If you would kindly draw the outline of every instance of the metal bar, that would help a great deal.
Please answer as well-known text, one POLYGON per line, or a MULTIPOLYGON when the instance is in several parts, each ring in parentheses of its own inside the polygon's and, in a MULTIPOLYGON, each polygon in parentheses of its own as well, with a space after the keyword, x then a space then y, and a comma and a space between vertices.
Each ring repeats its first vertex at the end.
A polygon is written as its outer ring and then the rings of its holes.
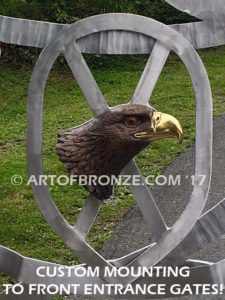
POLYGON ((136 258, 146 251, 148 249, 154 246, 155 244, 154 242, 153 244, 146 246, 125 256, 121 257, 117 259, 112 260, 111 262, 114 266, 119 267, 126 266, 130 263, 136 258))
POLYGON ((218 204, 202 216, 197 222, 192 230, 186 238, 182 241, 180 245, 173 250, 161 263, 163 265, 170 265, 179 264, 183 262, 186 258, 196 252, 201 250, 209 245, 225 234, 225 217, 224 219, 225 211, 225 199, 218 204))
POLYGON ((96 198, 92 195, 89 195, 86 200, 86 201, 78 218, 74 227, 80 234, 84 239, 85 239, 89 232, 93 223, 94 223, 95 219, 97 216, 101 206, 102 202, 102 201, 96 198))
POLYGON ((149 59, 146 65, 143 73, 136 89, 133 97, 131 101, 131 103, 135 104, 139 104, 146 105, 148 104, 160 75, 168 57, 170 52, 165 46, 161 44, 157 41, 153 49, 149 59))
MULTIPOLYGON (((199 220, 196 223, 194 227, 186 238, 167 256, 160 263, 160 265, 165 265, 169 266, 174 265, 179 265, 183 263, 185 259, 197 251, 200 251, 225 234, 225 217, 224 219, 225 211, 225 199, 201 216, 199 220)), ((127 265, 132 260, 136 257, 143 253, 148 249, 152 247, 155 244, 151 244, 130 254, 113 261, 113 264, 117 266, 127 265)))
MULTIPOLYGON (((40 267, 48 267, 50 271, 58 267, 63 267, 68 268, 67 266, 59 265, 43 261, 41 261, 20 256, 22 259, 22 263, 20 271, 16 279, 20 282, 24 282, 26 287, 30 284, 44 284, 47 286, 53 284, 57 286, 73 284, 75 283, 79 285, 77 295, 82 295, 84 290, 83 288, 84 284, 96 284, 100 285, 105 284, 104 280, 98 276, 91 278, 88 276, 76 276, 76 272, 70 272, 70 275, 62 277, 55 276, 53 277, 41 277, 37 275, 37 269, 40 267)), ((169 287, 174 284, 178 284, 181 286, 188 284, 224 284, 225 280, 225 259, 215 264, 199 261, 187 261, 186 265, 190 264, 189 270, 191 275, 187 277, 160 277, 154 276, 150 278, 149 276, 143 276, 137 280, 137 284, 165 284, 169 287)), ((112 290, 111 296, 114 298, 137 299, 137 295, 130 295, 129 293, 123 296, 119 295, 114 295, 112 290)), ((15 300, 15 295, 5 296, 4 293, 0 295, 0 299, 6 299, 4 298, 15 300)), ((27 298, 29 294, 26 292, 23 299, 36 299, 36 294, 31 295, 34 297, 27 298)), ((158 297, 172 297, 167 289, 165 294, 158 297)), ((84 265, 80 265, 75 267, 76 268, 87 267, 84 265)), ((149 295, 149 300, 155 297, 150 295, 149 295)), ((143 298, 139 294, 138 297, 143 298)))
MULTIPOLYGON (((141 180, 140 184, 131 186, 131 189, 134 196, 147 224, 149 224, 153 235, 153 239, 154 239, 158 240, 168 229, 168 228, 154 200, 153 196, 149 190, 144 179, 141 179, 141 180)), ((123 171, 124 174, 133 175, 137 175, 141 177, 139 178, 143 178, 134 160, 132 160, 125 168, 123 171)))
MULTIPOLYGON (((0 41, 11 44, 33 47, 43 48, 47 46, 51 40, 55 38, 61 30, 62 30, 71 25, 65 24, 59 24, 40 21, 29 20, 13 18, 12 17, 0 16, 0 41)), ((107 54, 150 54, 155 41, 142 35, 132 34, 136 36, 133 45, 130 42, 130 32, 113 31, 103 33, 93 33, 94 37, 90 36, 81 37, 78 41, 78 46, 81 52, 86 53, 107 54)), ((179 33, 187 40, 191 43, 194 48, 199 49, 220 46, 225 44, 225 30, 223 21, 224 17, 219 20, 213 19, 213 14, 212 19, 202 22, 196 22, 184 24, 175 24, 169 26, 179 33)), ((219 0, 224 6, 224 0, 219 0)), ((215 4, 215 7, 218 3, 218 0, 215 4)))
POLYGON ((4 16, 0 16, 0 41, 6 43, 19 45, 23 46, 43 48, 47 46, 47 45, 52 39, 56 37, 61 30, 66 28, 70 25, 66 24, 61 24, 30 20, 8 17, 4 16))
POLYGON ((95 115, 97 116, 103 113, 107 110, 109 110, 109 108, 105 101, 105 100, 94 78, 83 57, 80 51, 75 43, 71 43, 65 48, 64 55, 70 68, 74 75, 84 95, 95 115))

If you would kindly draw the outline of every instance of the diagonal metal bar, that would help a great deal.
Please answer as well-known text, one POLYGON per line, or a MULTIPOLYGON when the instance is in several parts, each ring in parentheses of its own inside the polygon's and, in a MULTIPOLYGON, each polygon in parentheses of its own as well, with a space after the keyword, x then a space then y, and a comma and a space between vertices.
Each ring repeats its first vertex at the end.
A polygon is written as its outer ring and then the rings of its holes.
MULTIPOLYGON (((87 276, 77 276, 75 272, 71 272, 71 275, 66 275, 62 277, 55 276, 53 277, 44 277, 38 276, 37 271, 39 267, 43 268, 48 267, 50 271, 57 267, 68 268, 67 266, 60 265, 44 261, 32 259, 22 256, 15 252, 14 255, 19 257, 22 262, 20 270, 15 279, 20 282, 24 282, 27 290, 28 284, 45 284, 45 286, 54 285, 56 286, 74 284, 74 283, 78 284, 77 295, 81 295, 84 293, 83 284, 95 284, 100 285, 105 284, 105 280, 97 276, 93 277, 87 276)), ((185 265, 189 266, 190 275, 188 278, 171 276, 171 277, 162 279, 154 276, 150 279, 149 276, 144 276, 138 279, 138 284, 156 284, 165 283, 170 286, 177 283, 181 285, 197 283, 212 284, 224 284, 225 280, 225 260, 219 261, 217 264, 199 261, 192 261, 188 260, 185 265)), ((36 296, 33 292, 32 296, 25 292, 22 297, 18 297, 18 299, 36 299, 36 296)), ((137 299, 137 295, 131 295, 126 293, 122 298, 136 299, 137 299)), ((0 247, 0 253, 3 249, 4 253, 13 252, 9 249, 0 247)), ((15 295, 10 295, 7 299, 17 299, 15 295)), ((78 265, 74 267, 79 269, 81 267, 86 268, 86 265, 78 265)), ((11 275, 11 268, 8 268, 8 273, 6 269, 6 274, 11 275)), ((5 295, 1 293, 0 299, 5 299, 5 295)), ((46 295, 46 298, 40 298, 45 299, 51 298, 51 295, 46 295)), ((114 291, 112 288, 112 296, 118 297, 119 296, 114 295, 114 291)), ((170 293, 166 291, 166 296, 169 297, 170 293)), ((120 299, 121 295, 119 295, 120 299)))
POLYGON ((110 110, 93 76, 82 55, 76 44, 77 43, 71 43, 65 48, 64 55, 69 66, 84 95, 96 117, 101 114, 107 110, 110 110))
POLYGON ((131 101, 132 103, 139 104, 147 105, 155 87, 164 66, 169 55, 170 51, 163 45, 160 42, 156 41, 156 42, 149 59, 146 65, 135 92, 133 97, 131 101))
POLYGON ((91 227, 95 220, 101 207, 102 201, 96 198, 92 195, 89 195, 87 198, 85 203, 74 227, 80 234, 84 239, 85 239, 89 232, 91 228, 91 227))
POLYGON ((123 171, 124 174, 133 175, 138 175, 141 180, 141 181, 139 185, 131 185, 131 189, 133 194, 137 201, 139 207, 144 217, 146 222, 150 225, 154 239, 159 239, 168 229, 168 228, 155 202, 153 197, 148 188, 144 179, 143 179, 139 169, 138 168, 134 160, 132 160, 125 168, 123 171))
MULTIPOLYGON (((158 41, 156 41, 153 49, 149 59, 146 65, 135 92, 131 102, 136 104, 140 104, 147 105, 155 87, 170 52, 170 51, 158 41)), ((145 183, 143 179, 140 186, 132 186, 131 188, 134 195, 138 202, 138 206, 139 206, 146 221, 150 226, 153 234, 153 238, 157 240, 162 236, 162 234, 168 230, 167 226, 164 219, 159 210, 151 193, 145 183)), ((134 173, 141 176, 140 172, 134 161, 127 166, 126 171, 134 173)))
POLYGON ((224 219, 225 211, 225 199, 218 204, 210 210, 201 216, 201 217, 197 222, 192 230, 186 238, 161 262, 164 265, 170 265, 179 264, 183 262, 186 258, 194 253, 203 249, 208 246, 219 238, 225 234, 225 217, 224 219))
MULTIPOLYGON (((225 234, 225 217, 224 219, 225 211, 225 199, 204 214, 202 215, 186 238, 164 259, 160 263, 160 265, 179 265, 183 263, 187 257, 205 248, 225 234)), ((127 265, 133 258, 137 257, 148 249, 153 247, 155 244, 151 244, 130 254, 118 259, 113 261, 114 265, 119 266, 127 265)))
POLYGON ((155 246, 156 243, 153 243, 153 244, 146 246, 131 253, 122 257, 112 260, 111 263, 118 268, 121 267, 126 266, 130 263, 135 259, 145 252, 146 250, 151 248, 151 247, 155 246))

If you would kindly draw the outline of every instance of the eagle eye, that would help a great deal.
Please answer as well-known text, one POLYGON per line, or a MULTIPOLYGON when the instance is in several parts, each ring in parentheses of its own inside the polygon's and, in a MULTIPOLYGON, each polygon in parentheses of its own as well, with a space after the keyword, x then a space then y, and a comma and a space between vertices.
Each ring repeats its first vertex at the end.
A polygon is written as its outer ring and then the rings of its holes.
POLYGON ((135 117, 127 117, 125 121, 125 123, 127 127, 132 127, 130 128, 138 126, 141 122, 139 118, 135 117))

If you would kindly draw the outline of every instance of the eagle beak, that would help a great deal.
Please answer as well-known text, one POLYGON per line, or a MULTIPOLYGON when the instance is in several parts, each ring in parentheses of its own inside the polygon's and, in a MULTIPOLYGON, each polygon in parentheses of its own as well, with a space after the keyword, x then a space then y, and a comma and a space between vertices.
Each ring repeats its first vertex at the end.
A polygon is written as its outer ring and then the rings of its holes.
POLYGON ((167 138, 177 138, 181 144, 183 141, 184 136, 182 128, 179 121, 174 117, 168 114, 163 113, 159 112, 153 112, 151 118, 151 127, 149 131, 147 132, 143 132, 135 134, 135 137, 140 139, 155 140, 167 138))

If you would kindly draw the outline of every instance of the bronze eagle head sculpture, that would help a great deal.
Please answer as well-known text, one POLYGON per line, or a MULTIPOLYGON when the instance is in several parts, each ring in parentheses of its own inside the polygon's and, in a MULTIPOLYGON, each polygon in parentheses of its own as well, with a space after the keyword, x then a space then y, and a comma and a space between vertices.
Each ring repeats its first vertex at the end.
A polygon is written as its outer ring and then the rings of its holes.
MULTIPOLYGON (((77 177, 84 175, 88 177, 94 176, 97 178, 101 176, 118 176, 131 159, 152 142, 157 139, 171 138, 176 137, 181 143, 183 140, 183 132, 180 124, 178 120, 170 115, 159 112, 148 106, 129 104, 125 104, 114 107, 80 126, 68 130, 58 134, 58 143, 55 148, 60 160, 68 171, 69 175, 77 177)), ((97 182, 88 184, 84 187, 98 199, 105 200, 111 197, 114 191, 114 184, 101 185, 97 182)))

